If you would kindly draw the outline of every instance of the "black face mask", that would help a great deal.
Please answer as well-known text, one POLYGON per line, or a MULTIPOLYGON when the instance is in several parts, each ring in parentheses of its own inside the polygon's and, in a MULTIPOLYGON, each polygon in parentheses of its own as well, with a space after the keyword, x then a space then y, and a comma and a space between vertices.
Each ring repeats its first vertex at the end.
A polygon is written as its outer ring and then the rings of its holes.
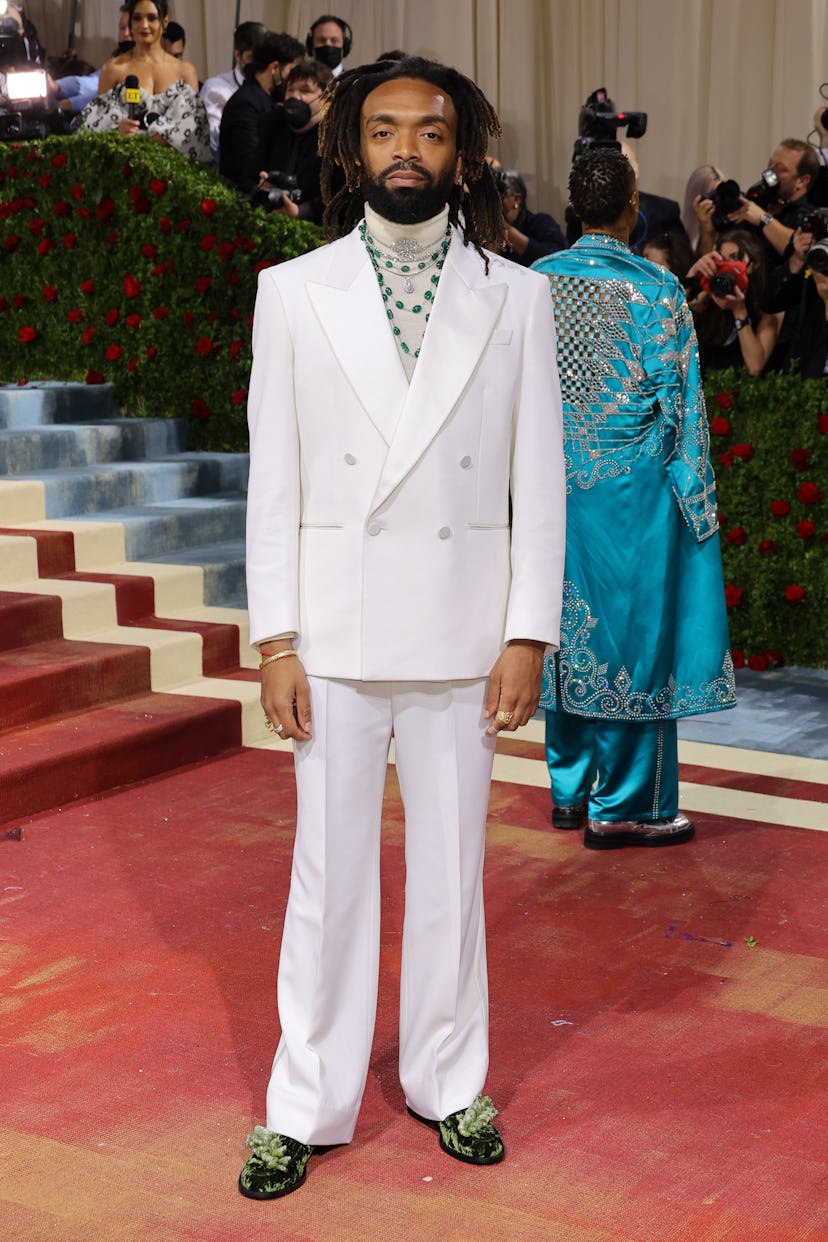
POLYGON ((310 122, 312 114, 310 105, 301 99, 293 97, 285 100, 282 106, 287 123, 293 130, 301 130, 310 122))
POLYGON ((323 45, 313 49, 313 58, 333 70, 341 64, 343 57, 343 48, 333 45, 323 45))

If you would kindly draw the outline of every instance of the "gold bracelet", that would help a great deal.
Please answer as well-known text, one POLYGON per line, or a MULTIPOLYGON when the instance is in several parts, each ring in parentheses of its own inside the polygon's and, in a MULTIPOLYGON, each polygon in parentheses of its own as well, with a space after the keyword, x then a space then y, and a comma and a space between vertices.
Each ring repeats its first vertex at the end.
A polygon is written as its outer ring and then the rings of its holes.
POLYGON ((278 660, 292 656, 297 656, 297 652, 292 649, 286 649, 286 650, 267 656, 261 660, 259 667, 260 671, 268 665, 278 660))

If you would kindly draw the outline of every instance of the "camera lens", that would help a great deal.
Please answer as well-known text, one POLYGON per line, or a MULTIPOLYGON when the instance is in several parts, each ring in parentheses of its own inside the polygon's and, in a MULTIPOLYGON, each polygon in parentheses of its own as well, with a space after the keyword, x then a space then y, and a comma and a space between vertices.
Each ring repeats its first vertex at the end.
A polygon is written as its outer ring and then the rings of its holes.
POLYGON ((709 284, 710 293, 720 297, 725 297, 733 292, 736 283, 735 278, 732 274, 726 273, 717 273, 710 277, 709 284))

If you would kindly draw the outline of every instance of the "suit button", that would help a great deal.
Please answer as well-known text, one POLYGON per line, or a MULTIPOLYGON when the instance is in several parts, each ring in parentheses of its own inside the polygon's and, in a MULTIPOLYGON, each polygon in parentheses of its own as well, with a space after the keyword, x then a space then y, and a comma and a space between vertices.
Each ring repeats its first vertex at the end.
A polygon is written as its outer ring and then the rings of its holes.
POLYGON ((450 538, 452 533, 450 527, 445 526, 441 528, 438 532, 438 537, 443 540, 450 538))
POLYGON ((344 456, 344 460, 347 465, 351 466, 355 465, 357 460, 355 456, 350 453, 346 453, 344 456))
POLYGON ((376 536, 380 534, 382 529, 381 525, 378 523, 371 523, 368 528, 368 534, 372 536, 376 536))
POLYGON ((466 455, 460 461, 460 465, 462 469, 467 469, 472 465, 472 460, 470 456, 466 455))

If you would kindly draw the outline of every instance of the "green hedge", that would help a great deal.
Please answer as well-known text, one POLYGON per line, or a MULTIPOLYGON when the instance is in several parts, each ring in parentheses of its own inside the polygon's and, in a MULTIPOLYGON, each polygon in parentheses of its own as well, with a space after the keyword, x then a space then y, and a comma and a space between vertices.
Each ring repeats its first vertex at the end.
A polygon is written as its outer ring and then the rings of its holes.
POLYGON ((705 386, 720 517, 722 550, 734 664, 761 670, 783 664, 828 667, 828 515, 826 465, 828 458, 828 381, 776 374, 753 378, 733 370, 709 376, 705 386))
MULTIPOLYGON (((128 414, 187 417, 191 448, 242 450, 247 446, 245 408, 250 359, 250 328, 258 270, 313 248, 322 240, 316 227, 253 210, 215 173, 152 141, 108 135, 82 134, 35 143, 0 145, 0 382, 52 379, 113 383, 117 401, 128 414)), ((748 377, 743 371, 710 376, 706 388, 722 525, 722 548, 735 664, 765 669, 783 663, 828 667, 828 521, 826 513, 827 383, 788 376, 748 377)))
POLYGON ((185 417, 189 420, 188 444, 193 448, 239 450, 247 447, 245 402, 250 362, 250 329, 258 270, 316 247, 322 239, 316 226, 253 210, 218 174, 149 139, 83 133, 34 143, 0 145, 0 382, 47 379, 113 383, 116 399, 127 414, 185 417))

